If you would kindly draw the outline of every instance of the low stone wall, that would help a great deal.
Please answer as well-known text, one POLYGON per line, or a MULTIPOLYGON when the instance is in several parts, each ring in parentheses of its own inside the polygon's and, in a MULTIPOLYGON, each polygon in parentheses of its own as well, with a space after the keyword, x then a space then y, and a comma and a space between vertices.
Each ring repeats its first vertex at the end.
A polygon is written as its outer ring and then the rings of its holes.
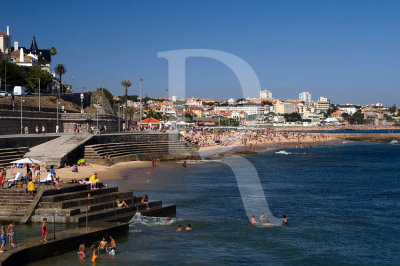
MULTIPOLYGON (((23 133, 25 133, 24 128, 28 126, 28 133, 30 134, 34 133, 35 125, 39 126, 40 132, 42 126, 45 126, 47 132, 55 133, 57 121, 57 113, 29 111, 23 111, 22 116, 22 121, 23 133)), ((86 114, 64 113, 59 115, 59 132, 73 132, 73 128, 74 124, 78 124, 83 132, 87 132, 89 127, 97 128, 97 118, 96 114, 86 114)), ((0 135, 17 134, 21 134, 21 115, 20 111, 6 110, 0 110, 0 135)), ((106 127, 108 132, 114 132, 118 131, 118 117, 109 115, 99 115, 98 120, 99 128, 103 128, 106 127)), ((122 125, 121 121, 120 125, 122 125)))
POLYGON ((40 135, 42 136, 32 136, 24 137, 26 136, 7 138, 0 138, 0 148, 8 148, 27 147, 31 147, 36 146, 45 142, 49 141, 58 137, 59 136, 44 136, 40 135))

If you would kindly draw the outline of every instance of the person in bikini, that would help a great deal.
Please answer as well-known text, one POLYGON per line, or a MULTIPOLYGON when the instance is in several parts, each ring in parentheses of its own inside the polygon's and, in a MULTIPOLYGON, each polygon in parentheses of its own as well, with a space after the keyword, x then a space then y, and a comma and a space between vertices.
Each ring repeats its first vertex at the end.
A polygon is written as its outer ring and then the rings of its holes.
POLYGON ((120 200, 119 196, 116 201, 116 205, 119 209, 120 208, 124 207, 129 208, 129 207, 126 203, 125 201, 120 201, 120 200))
POLYGON ((79 250, 78 255, 80 260, 84 260, 85 258, 85 245, 83 243, 79 246, 79 250))

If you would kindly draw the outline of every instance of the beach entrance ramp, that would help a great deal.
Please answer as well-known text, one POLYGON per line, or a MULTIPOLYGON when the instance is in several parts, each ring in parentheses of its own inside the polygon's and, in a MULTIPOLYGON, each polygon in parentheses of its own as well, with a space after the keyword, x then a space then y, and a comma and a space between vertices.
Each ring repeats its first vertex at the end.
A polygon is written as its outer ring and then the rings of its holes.
POLYGON ((84 151, 83 150, 82 146, 94 136, 88 135, 61 135, 60 137, 30 148, 29 152, 24 155, 27 157, 31 157, 47 163, 47 165, 53 165, 56 167, 61 167, 67 162, 75 160, 75 157, 83 156, 80 153, 80 150, 84 151))

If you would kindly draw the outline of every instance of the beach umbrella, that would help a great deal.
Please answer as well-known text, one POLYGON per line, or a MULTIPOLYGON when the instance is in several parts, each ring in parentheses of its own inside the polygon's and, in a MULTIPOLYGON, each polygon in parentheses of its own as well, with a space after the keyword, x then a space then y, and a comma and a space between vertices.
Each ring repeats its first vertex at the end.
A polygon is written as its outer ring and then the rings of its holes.
POLYGON ((77 163, 79 165, 87 161, 85 160, 87 159, 82 158, 78 160, 77 163))
POLYGON ((46 162, 41 161, 28 157, 21 159, 10 162, 12 164, 45 164, 46 162))

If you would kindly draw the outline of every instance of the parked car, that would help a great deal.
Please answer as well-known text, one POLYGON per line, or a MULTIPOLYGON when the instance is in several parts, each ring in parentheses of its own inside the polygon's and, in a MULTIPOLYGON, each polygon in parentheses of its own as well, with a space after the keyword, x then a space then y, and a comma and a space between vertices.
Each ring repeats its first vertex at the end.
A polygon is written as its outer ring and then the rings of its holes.
POLYGON ((0 97, 7 97, 8 96, 8 92, 4 91, 0 91, 0 97))

